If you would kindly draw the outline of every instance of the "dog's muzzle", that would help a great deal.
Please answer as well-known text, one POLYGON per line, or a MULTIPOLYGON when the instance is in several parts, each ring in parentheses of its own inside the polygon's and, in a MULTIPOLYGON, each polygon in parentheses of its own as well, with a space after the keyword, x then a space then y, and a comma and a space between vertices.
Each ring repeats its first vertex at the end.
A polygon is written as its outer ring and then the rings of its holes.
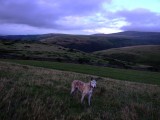
POLYGON ((96 87, 96 84, 91 84, 91 87, 94 88, 96 87))

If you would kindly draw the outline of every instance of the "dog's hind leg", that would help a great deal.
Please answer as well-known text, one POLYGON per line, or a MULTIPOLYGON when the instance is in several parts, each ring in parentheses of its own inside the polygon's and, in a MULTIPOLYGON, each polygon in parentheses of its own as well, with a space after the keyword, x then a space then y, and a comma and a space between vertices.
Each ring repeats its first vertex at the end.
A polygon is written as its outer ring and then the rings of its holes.
POLYGON ((76 89, 77 88, 73 87, 72 86, 70 94, 72 95, 73 93, 76 89))
POLYGON ((81 102, 82 104, 84 99, 84 98, 86 94, 82 93, 81 102))

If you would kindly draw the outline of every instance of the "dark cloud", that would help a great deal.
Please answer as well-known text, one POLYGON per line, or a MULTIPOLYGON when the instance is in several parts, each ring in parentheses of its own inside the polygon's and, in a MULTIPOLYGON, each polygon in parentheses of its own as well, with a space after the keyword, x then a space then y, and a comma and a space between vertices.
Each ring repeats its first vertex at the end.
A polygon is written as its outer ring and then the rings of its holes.
POLYGON ((160 33, 160 14, 153 12, 150 11, 146 9, 137 9, 129 11, 126 10, 120 11, 116 13, 116 16, 121 17, 122 17, 126 20, 125 21, 129 23, 129 24, 122 27, 121 28, 121 29, 126 31, 127 30, 142 31, 159 31, 160 33))
POLYGON ((111 0, 85 0, 87 1, 79 0, 0 0, 0 6, 1 4, 0 11, 0 23, 21 24, 23 24, 36 27, 40 27, 58 29, 66 29, 66 26, 63 26, 57 22, 67 16, 86 16, 92 14, 99 11, 101 8, 102 3, 108 1, 108 2, 111 0))
POLYGON ((5 1, 0 1, 0 3, 2 7, 0 9, 0 18, 1 22, 7 23, 22 24, 26 24, 31 26, 44 27, 49 27, 54 26, 56 29, 56 26, 54 22, 59 17, 58 12, 53 12, 52 9, 46 6, 42 5, 37 1, 35 0, 31 1, 27 0, 15 0, 17 1, 11 0, 3 0, 5 1))

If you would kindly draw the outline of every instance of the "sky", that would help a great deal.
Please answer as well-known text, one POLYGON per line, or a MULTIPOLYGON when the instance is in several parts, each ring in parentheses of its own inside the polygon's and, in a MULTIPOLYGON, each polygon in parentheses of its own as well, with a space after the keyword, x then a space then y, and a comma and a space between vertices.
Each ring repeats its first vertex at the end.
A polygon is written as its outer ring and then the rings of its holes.
POLYGON ((125 31, 135 31, 156 32, 160 32, 160 0, 0 0, 0 35, 35 34, 57 33, 74 34, 90 34, 103 33, 107 34, 125 31))

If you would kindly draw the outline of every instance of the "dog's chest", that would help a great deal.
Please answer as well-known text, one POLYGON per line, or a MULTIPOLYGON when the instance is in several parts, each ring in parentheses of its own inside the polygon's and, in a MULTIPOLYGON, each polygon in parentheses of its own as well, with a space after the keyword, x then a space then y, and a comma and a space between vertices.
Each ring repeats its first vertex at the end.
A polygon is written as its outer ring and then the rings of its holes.
POLYGON ((92 94, 93 90, 92 92, 92 89, 88 91, 88 94, 92 94))
POLYGON ((86 94, 90 95, 90 93, 91 95, 93 91, 92 88, 88 87, 86 91, 86 94))

